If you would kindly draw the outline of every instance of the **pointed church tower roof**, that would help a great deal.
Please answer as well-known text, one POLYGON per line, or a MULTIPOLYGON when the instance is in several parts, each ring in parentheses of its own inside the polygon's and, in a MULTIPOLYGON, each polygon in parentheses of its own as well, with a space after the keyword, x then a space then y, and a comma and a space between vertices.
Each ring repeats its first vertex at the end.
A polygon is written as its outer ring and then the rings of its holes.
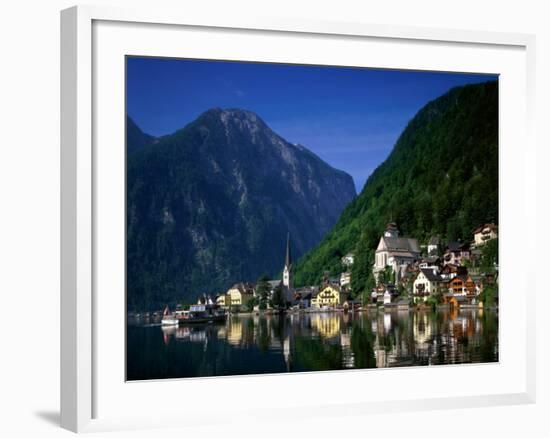
POLYGON ((286 254, 285 259, 285 267, 289 267, 288 268, 292 265, 291 253, 290 248, 290 234, 288 231, 287 236, 286 254))

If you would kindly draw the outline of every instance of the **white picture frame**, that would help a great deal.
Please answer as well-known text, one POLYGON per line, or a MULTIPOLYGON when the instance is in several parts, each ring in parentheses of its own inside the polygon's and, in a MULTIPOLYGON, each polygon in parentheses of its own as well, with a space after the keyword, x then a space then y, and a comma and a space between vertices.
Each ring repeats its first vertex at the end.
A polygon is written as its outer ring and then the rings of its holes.
MULTIPOLYGON (((231 31, 250 42, 269 34, 269 38, 338 38, 338 45, 385 42, 386 46, 418 46, 419 50, 442 50, 452 46, 467 51, 480 49, 502 53, 502 65, 510 65, 508 89, 517 88, 513 96, 504 95, 500 105, 518 106, 517 113, 501 113, 501 120, 512 122, 504 126, 503 140, 521 141, 520 156, 511 150, 500 161, 501 182, 513 175, 519 182, 516 187, 504 182, 500 188, 500 199, 522 200, 521 209, 501 204, 501 212, 505 219, 500 227, 502 235, 501 256, 504 274, 506 258, 522 242, 528 250, 534 247, 533 237, 517 238, 521 224, 535 217, 535 177, 536 148, 533 131, 535 39, 532 35, 377 25, 362 23, 317 22, 305 19, 242 16, 229 22, 214 14, 206 16, 187 11, 139 10, 89 6, 76 6, 61 12, 61 397, 61 426, 74 432, 184 425, 205 421, 198 414, 188 418, 161 406, 148 417, 123 407, 122 397, 134 397, 141 392, 154 398, 155 385, 183 385, 179 381, 136 383, 119 382, 121 390, 107 394, 120 409, 108 408, 109 415, 101 415, 109 379, 120 379, 119 362, 111 377, 104 354, 98 354, 106 343, 104 333, 105 327, 120 328, 113 315, 105 310, 105 301, 96 299, 103 283, 123 272, 105 274, 101 267, 105 245, 98 244, 98 229, 103 209, 97 209, 104 197, 97 175, 118 170, 105 168, 102 156, 96 153, 97 141, 109 133, 110 127, 98 129, 95 123, 101 124, 103 98, 97 94, 103 71, 94 63, 103 56, 118 56, 126 50, 124 44, 113 43, 109 50, 104 42, 118 32, 134 32, 132 41, 147 50, 169 57, 169 48, 155 47, 155 35, 185 29, 205 34, 231 31), (136 27, 148 26, 150 43, 147 49, 136 27), (518 168, 510 169, 509 163, 518 163, 518 168), (516 121, 511 117, 519 114, 523 117, 516 121)), ((367 412, 395 411, 531 403, 535 401, 535 272, 531 266, 523 266, 520 291, 514 299, 521 317, 516 329, 520 347, 515 367, 507 371, 510 385, 501 391, 493 390, 499 382, 486 386, 479 385, 480 391, 422 394, 412 391, 401 397, 356 395, 345 402, 325 402, 316 395, 304 400, 299 414, 294 413, 292 404, 278 410, 288 416, 361 415, 367 412)), ((250 376, 221 378, 218 384, 226 388, 236 385, 253 388, 263 385, 274 390, 289 391, 301 384, 306 388, 313 388, 327 380, 349 382, 350 377, 370 379, 372 387, 373 371, 362 370, 357 372, 314 373, 279 376, 250 376)), ((218 423, 230 422, 235 412, 261 420, 267 411, 236 406, 235 411, 216 415, 218 423)), ((419 375, 429 372, 443 378, 450 373, 469 372, 467 367, 410 371, 419 375)), ((491 60, 474 58, 468 63, 455 56, 453 70, 463 65, 465 71, 472 71, 476 62, 486 67, 491 60)), ((189 379, 186 390, 195 391, 202 386, 212 386, 215 379, 189 379)), ((392 375, 379 373, 376 380, 407 378, 407 370, 391 370, 392 375)), ((501 281, 511 284, 518 280, 518 272, 501 275, 501 281)), ((406 62, 405 49, 397 47, 403 57, 402 68, 414 68, 413 60, 406 62)), ((396 60, 387 64, 381 56, 376 66, 399 67, 396 60)), ((503 368, 515 361, 503 354, 499 365, 503 368)), ((501 323, 506 330, 506 306, 503 302, 501 323)), ((120 96, 120 84, 115 81, 116 95, 120 96)), ((113 343, 107 353, 121 345, 113 343)), ((118 341, 124 334, 116 332, 118 341)), ((298 55, 288 61, 296 62, 298 55)))

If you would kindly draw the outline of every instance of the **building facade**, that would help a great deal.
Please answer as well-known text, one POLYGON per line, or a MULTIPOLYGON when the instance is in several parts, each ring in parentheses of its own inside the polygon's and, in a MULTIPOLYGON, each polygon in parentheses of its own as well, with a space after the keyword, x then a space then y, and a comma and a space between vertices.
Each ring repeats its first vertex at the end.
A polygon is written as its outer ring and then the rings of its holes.
POLYGON ((255 294, 254 286, 252 284, 240 282, 235 284, 227 291, 225 301, 225 306, 241 306, 246 305, 249 301, 253 299, 255 294))
POLYGON ((420 249, 417 239, 405 237, 399 237, 399 231, 395 223, 389 223, 386 228, 384 234, 380 239, 378 246, 375 252, 375 262, 373 268, 373 273, 377 282, 379 281, 380 273, 388 267, 390 267, 395 277, 397 283, 403 275, 407 267, 417 261, 420 257, 420 249))
POLYGON ((415 301, 426 301, 429 296, 434 294, 440 286, 443 281, 442 277, 438 274, 436 269, 430 268, 424 268, 419 270, 420 271, 416 279, 413 284, 413 294, 415 298, 415 301))
POLYGON ((485 224, 481 226, 474 230, 473 235, 474 233, 474 246, 482 246, 488 241, 498 238, 498 226, 493 223, 488 223, 490 224, 485 224))
POLYGON ((449 264, 454 265, 462 265, 466 260, 470 260, 470 245, 466 243, 456 242, 450 242, 447 247, 443 256, 443 262, 445 266, 449 264))
POLYGON ((311 301, 311 306, 322 307, 334 307, 343 305, 347 298, 347 294, 343 291, 341 287, 336 285, 331 284, 327 284, 321 287, 319 292, 311 301))

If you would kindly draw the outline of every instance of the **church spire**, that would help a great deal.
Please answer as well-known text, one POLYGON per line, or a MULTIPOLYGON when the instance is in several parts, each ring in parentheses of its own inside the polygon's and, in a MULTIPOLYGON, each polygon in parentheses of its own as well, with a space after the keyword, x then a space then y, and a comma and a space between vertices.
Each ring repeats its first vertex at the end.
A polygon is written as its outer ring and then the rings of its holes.
POLYGON ((287 236, 286 254, 285 259, 285 266, 286 268, 290 268, 291 264, 292 264, 290 246, 290 234, 288 231, 287 236))
POLYGON ((287 294, 287 301, 292 301, 293 288, 292 261, 290 247, 290 233, 287 233, 287 241, 285 259, 285 263, 283 271, 283 285, 286 290, 287 294))

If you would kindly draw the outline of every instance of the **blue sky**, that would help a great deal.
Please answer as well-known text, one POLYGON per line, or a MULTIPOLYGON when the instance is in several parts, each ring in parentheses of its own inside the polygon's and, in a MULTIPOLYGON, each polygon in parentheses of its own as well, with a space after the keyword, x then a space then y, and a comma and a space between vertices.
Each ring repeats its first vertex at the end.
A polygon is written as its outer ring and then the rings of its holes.
POLYGON ((246 109, 255 112, 277 133, 290 142, 303 144, 335 168, 344 170, 352 176, 359 193, 370 174, 389 154, 399 135, 417 111, 429 101, 441 95, 454 86, 496 79, 494 75, 466 74, 294 65, 131 57, 127 61, 127 113, 144 132, 157 136, 171 133, 191 122, 203 112, 213 107, 246 109))

